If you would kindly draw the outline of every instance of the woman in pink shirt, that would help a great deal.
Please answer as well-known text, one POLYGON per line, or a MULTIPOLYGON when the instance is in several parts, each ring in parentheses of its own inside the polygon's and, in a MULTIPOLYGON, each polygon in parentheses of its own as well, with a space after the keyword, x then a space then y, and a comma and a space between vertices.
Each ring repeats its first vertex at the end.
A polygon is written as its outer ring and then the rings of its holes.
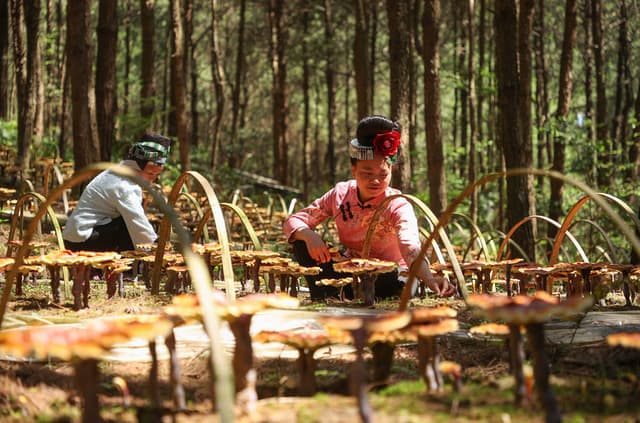
MULTIPOLYGON (((387 197, 401 192, 389 187, 392 171, 392 165, 397 161, 400 144, 400 129, 398 124, 383 116, 374 115, 362 119, 358 125, 355 139, 351 140, 349 147, 353 179, 338 184, 307 207, 290 216, 284 224, 284 232, 289 242, 293 244, 294 258, 304 266, 320 266, 323 270, 319 276, 306 278, 312 300, 320 300, 328 296, 337 296, 337 289, 329 287, 316 286, 315 281, 324 278, 341 277, 333 271, 329 249, 321 237, 314 231, 315 227, 330 218, 335 219, 340 241, 345 249, 344 254, 348 257, 360 257, 366 234, 377 206, 387 197)), ((417 221, 412 205, 403 198, 396 198, 388 203, 375 228, 373 235, 369 257, 398 262, 401 267, 418 266, 417 275, 438 296, 449 296, 455 293, 455 287, 442 278, 433 277, 426 261, 414 262, 421 248, 417 221)), ((376 297, 389 297, 399 295, 403 287, 396 271, 378 276, 375 287, 376 297)), ((348 290, 347 296, 352 295, 348 290)))

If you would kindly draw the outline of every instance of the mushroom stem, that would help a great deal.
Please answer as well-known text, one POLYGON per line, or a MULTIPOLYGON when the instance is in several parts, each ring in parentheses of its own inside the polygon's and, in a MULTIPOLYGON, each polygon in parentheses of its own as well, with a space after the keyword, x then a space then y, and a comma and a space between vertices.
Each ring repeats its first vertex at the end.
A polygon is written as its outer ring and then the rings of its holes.
POLYGON ((359 413, 362 423, 370 423, 372 420, 372 409, 367 396, 366 370, 363 353, 367 338, 367 334, 364 326, 360 328, 350 331, 356 351, 356 359, 354 363, 350 378, 350 386, 351 394, 357 398, 359 413))
POLYGON ((505 266, 505 274, 506 288, 507 296, 510 297, 512 296, 511 277, 511 266, 513 266, 509 263, 508 262, 505 266))
POLYGON ((317 390, 315 375, 316 363, 314 356, 316 349, 303 348, 299 348, 298 351, 299 354, 296 362, 298 374, 298 393, 302 396, 313 396, 317 390))
POLYGON ((252 275, 254 292, 257 293, 260 291, 260 286, 259 271, 261 263, 261 259, 256 257, 254 260, 255 260, 254 264, 252 267, 252 275))
POLYGON ((106 293, 108 299, 112 299, 115 295, 117 291, 117 280, 118 274, 111 269, 105 268, 105 277, 107 289, 106 293))
POLYGON ((51 281, 50 284, 53 298, 53 302, 57 304, 60 302, 60 272, 59 274, 60 267, 52 265, 47 266, 50 273, 50 277, 51 281))
POLYGON ((537 391, 539 399, 545 409, 546 419, 546 423, 560 423, 562 419, 557 403, 549 382, 549 373, 547 356, 545 350, 544 327, 542 323, 532 323, 526 325, 527 335, 533 360, 534 381, 537 391))
POLYGON ((361 290, 361 298, 364 306, 370 306, 375 304, 375 282, 377 278, 377 275, 368 274, 364 274, 360 276, 361 290))
POLYGON ((439 366, 440 360, 436 337, 432 336, 418 336, 418 368, 424 379, 428 391, 436 392, 442 390, 442 375, 439 366))
POLYGON ((159 407, 160 401, 160 396, 158 380, 158 361, 155 341, 150 341, 148 345, 149 345, 149 351, 152 359, 151 366, 149 373, 149 390, 150 400, 152 408, 156 408, 159 407))
POLYGON ((370 347, 372 353, 373 373, 373 379, 372 381, 374 384, 385 383, 389 378, 391 371, 395 347, 393 343, 387 342, 374 342, 370 347))
POLYGON ((232 362, 233 366, 237 400, 245 411, 251 411, 255 406, 257 399, 257 394, 255 386, 255 376, 253 368, 253 357, 252 340, 250 334, 250 326, 253 315, 243 314, 233 319, 229 319, 229 326, 235 338, 235 348, 232 362))
POLYGON ((186 409, 185 393, 182 385, 180 381, 181 376, 181 372, 179 360, 176 350, 176 341, 173 329, 165 339, 165 344, 169 352, 170 358, 170 380, 172 387, 175 406, 177 410, 182 410, 186 409))
POLYGON ((523 343, 519 325, 513 324, 508 324, 509 332, 508 344, 509 346, 510 370, 514 377, 515 383, 515 403, 521 406, 526 395, 526 390, 523 367, 524 353, 523 343))
POLYGON ((101 422, 97 389, 98 389, 99 375, 98 361, 94 359, 79 360, 74 363, 74 367, 75 375, 74 375, 76 387, 81 397, 82 403, 82 423, 90 423, 101 422))

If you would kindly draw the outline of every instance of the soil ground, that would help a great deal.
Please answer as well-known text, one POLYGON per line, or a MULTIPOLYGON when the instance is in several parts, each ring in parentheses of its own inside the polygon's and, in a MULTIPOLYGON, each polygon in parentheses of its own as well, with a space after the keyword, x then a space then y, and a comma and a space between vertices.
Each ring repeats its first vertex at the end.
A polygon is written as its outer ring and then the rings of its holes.
MULTIPOLYGON (((544 422, 544 413, 533 389, 529 391, 524 405, 514 405, 513 382, 508 370, 508 354, 502 341, 470 339, 446 336, 440 342, 442 358, 460 363, 463 369, 462 388, 457 393, 449 381, 441 393, 428 393, 417 371, 417 346, 412 344, 396 347, 390 381, 385 386, 371 386, 368 394, 375 422, 544 422)), ((549 348, 551 382, 565 422, 640 422, 640 354, 634 351, 609 347, 602 342, 585 345, 555 345, 549 348)), ((354 422, 359 420, 356 402, 348 393, 348 379, 355 354, 347 353, 318 360, 317 370, 318 394, 310 398, 297 396, 295 385, 296 371, 294 359, 256 357, 258 403, 256 411, 247 414, 237 410, 237 422, 354 422)), ((206 354, 181 360, 182 378, 187 400, 187 411, 173 412, 167 362, 161 362, 160 369, 162 407, 151 410, 147 386, 150 364, 146 362, 101 362, 99 391, 102 419, 111 422, 161 421, 192 422, 214 422, 219 420, 211 400, 210 379, 206 354), (126 380, 130 393, 127 404, 114 383, 116 375, 126 380)), ((81 401, 74 388, 73 369, 67 362, 33 363, 2 361, 0 365, 0 422, 74 422, 80 419, 81 401)), ((11 299, 8 309, 10 315, 27 319, 40 318, 58 322, 73 322, 87 318, 119 314, 152 312, 169 301, 169 297, 151 297, 143 287, 130 285, 125 298, 106 299, 103 281, 93 281, 90 309, 74 312, 70 301, 59 305, 51 303, 46 282, 25 285, 25 296, 11 299)), ((458 309, 461 327, 469 327, 481 321, 466 310, 461 300, 416 300, 414 306, 445 304, 458 309)), ((638 310, 636 306, 622 307, 614 295, 606 306, 598 306, 604 310, 638 310)), ((375 307, 393 310, 398 307, 397 301, 386 301, 375 307)), ((314 309, 323 305, 311 304, 303 295, 302 308, 314 309)))

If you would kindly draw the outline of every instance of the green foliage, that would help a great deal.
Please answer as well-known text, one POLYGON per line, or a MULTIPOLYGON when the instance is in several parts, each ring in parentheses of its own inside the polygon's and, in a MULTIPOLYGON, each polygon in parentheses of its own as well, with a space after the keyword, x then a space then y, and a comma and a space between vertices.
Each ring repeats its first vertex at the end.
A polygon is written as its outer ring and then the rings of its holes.
POLYGON ((18 133, 17 120, 11 120, 8 121, 4 120, 0 120, 0 144, 7 145, 16 146, 17 139, 18 133))

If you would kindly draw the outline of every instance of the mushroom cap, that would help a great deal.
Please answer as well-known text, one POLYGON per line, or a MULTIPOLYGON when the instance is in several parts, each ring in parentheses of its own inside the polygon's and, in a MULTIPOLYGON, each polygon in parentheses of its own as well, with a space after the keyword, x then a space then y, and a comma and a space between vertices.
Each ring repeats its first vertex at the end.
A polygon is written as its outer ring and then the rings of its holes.
POLYGON ((4 257, 0 258, 0 272, 2 272, 6 270, 11 268, 11 267, 15 261, 15 259, 10 257, 4 257))
POLYGON ((270 342, 276 342, 284 344, 300 350, 309 350, 313 351, 332 344, 339 343, 343 340, 326 332, 310 331, 262 331, 253 336, 254 341, 263 343, 270 342))
POLYGON ((501 320, 511 324, 543 323, 554 317, 563 317, 583 311, 593 305, 593 299, 589 297, 582 298, 577 296, 569 297, 563 301, 556 297, 549 294, 545 291, 537 291, 533 296, 519 295, 512 297, 483 294, 470 295, 467 299, 467 305, 473 307, 490 320, 501 320))
POLYGON ((439 370, 444 374, 450 375, 456 378, 462 377, 462 366, 458 363, 452 361, 444 360, 439 363, 439 370))
POLYGON ((368 338, 368 343, 371 344, 379 342, 392 344, 411 343, 417 342, 418 338, 418 333, 414 326, 409 326, 397 330, 387 331, 375 331, 370 334, 368 338))
POLYGON ((415 328, 417 332, 420 337, 431 337, 444 334, 458 330, 459 326, 457 319, 450 318, 446 318, 436 322, 429 323, 416 325, 415 328))
POLYGON ((398 268, 398 264, 395 262, 374 259, 352 258, 344 261, 333 263, 333 267, 336 272, 345 273, 350 273, 357 275, 367 273, 371 274, 386 273, 390 272, 398 268))
POLYGON ((331 286, 339 288, 350 284, 354 282, 352 277, 346 277, 344 278, 339 278, 335 279, 331 278, 321 279, 317 281, 316 280, 316 285, 327 286, 331 286))
POLYGON ((411 314, 407 312, 388 312, 386 313, 369 315, 347 316, 323 316, 319 317, 319 321, 327 327, 349 331, 364 329, 369 333, 379 331, 381 332, 399 329, 407 325, 411 319, 411 314))
MULTIPOLYGON (((222 291, 214 291, 211 300, 215 306, 215 310, 222 319, 229 320, 233 320, 242 315, 252 315, 266 308, 295 308, 299 306, 299 300, 284 293, 270 294, 257 293, 238 298, 235 302, 230 303, 222 291)), ((201 320, 201 315, 200 306, 197 295, 192 294, 182 294, 174 297, 172 303, 164 307, 165 313, 174 316, 179 316, 186 320, 201 320)))
POLYGON ((419 324, 438 321, 445 318, 453 318, 457 316, 457 311, 449 307, 445 306, 437 307, 427 308, 427 307, 412 309, 411 312, 412 319, 411 320, 411 324, 419 324))
POLYGON ((98 359, 115 344, 126 341, 132 338, 139 338, 150 340, 160 336, 166 336, 176 323, 176 319, 163 315, 146 315, 144 316, 127 316, 93 320, 83 326, 51 325, 22 327, 15 329, 0 331, 0 351, 22 358, 46 359, 52 357, 64 360, 94 358, 98 359))
POLYGON ((617 333, 608 335, 606 339, 608 344, 611 346, 619 346, 636 349, 640 349, 640 333, 636 332, 637 333, 617 333))
POLYGON ((491 335, 504 336, 509 335, 510 331, 508 325, 499 323, 487 323, 475 326, 474 326, 469 329, 469 332, 473 334, 484 335, 491 335))

